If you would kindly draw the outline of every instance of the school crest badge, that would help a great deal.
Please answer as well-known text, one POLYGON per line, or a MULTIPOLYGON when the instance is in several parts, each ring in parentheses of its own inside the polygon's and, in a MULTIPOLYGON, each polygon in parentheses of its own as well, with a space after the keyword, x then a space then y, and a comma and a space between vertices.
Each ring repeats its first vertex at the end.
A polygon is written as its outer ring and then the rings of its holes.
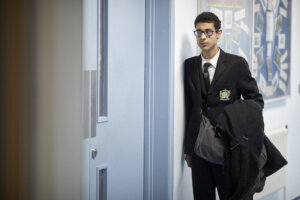
POLYGON ((224 89, 222 90, 220 90, 220 100, 223 101, 229 101, 230 99, 230 90, 224 89))

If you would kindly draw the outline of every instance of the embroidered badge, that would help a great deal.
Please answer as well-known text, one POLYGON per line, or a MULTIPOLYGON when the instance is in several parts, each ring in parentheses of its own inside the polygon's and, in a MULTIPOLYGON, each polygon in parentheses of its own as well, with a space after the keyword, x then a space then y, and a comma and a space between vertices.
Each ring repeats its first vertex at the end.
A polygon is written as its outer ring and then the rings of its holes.
POLYGON ((226 101, 230 100, 230 90, 224 89, 222 90, 220 90, 220 100, 222 101, 226 101))

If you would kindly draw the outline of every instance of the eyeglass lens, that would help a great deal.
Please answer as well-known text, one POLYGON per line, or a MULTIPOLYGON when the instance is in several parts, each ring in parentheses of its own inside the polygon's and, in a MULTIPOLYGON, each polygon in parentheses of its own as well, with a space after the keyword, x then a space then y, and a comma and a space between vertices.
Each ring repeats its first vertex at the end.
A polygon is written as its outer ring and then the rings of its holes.
POLYGON ((195 36, 200 37, 202 37, 200 36, 204 33, 205 36, 208 37, 212 36, 214 32, 217 32, 209 29, 207 30, 203 30, 205 31, 199 30, 195 30, 194 32, 195 36))

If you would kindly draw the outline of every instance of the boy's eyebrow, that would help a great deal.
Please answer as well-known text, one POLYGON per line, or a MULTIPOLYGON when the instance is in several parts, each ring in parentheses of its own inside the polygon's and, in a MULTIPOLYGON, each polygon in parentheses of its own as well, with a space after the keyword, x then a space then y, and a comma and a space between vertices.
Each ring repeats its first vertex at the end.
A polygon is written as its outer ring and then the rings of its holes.
POLYGON ((195 29, 198 31, 208 31, 212 30, 213 31, 212 29, 204 29, 206 30, 199 29, 195 29))

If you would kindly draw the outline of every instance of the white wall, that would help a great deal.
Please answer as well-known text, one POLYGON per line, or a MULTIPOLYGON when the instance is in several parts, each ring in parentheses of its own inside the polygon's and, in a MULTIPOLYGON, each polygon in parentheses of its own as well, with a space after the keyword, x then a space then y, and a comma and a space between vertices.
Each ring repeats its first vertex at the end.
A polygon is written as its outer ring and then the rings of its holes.
MULTIPOLYGON (((183 61, 187 58, 196 55, 196 42, 192 32, 194 28, 193 22, 197 14, 197 0, 193 0, 188 3, 182 0, 175 0, 175 41, 174 84, 174 166, 174 199, 193 199, 192 195, 191 174, 189 169, 184 162, 183 151, 184 123, 183 71, 183 61)), ((291 93, 290 97, 284 100, 266 104, 264 111, 265 128, 266 132, 285 127, 287 124, 289 129, 288 144, 288 153, 287 180, 287 199, 291 199, 300 195, 299 184, 300 186, 300 160, 298 154, 300 147, 299 143, 300 139, 300 122, 299 118, 300 108, 300 96, 299 92, 300 76, 300 69, 298 65, 297 53, 300 42, 299 36, 300 32, 300 26, 297 20, 300 19, 300 1, 292 0, 292 10, 291 55, 291 93)), ((278 194, 274 193, 272 197, 266 197, 265 200, 270 199, 278 199, 282 192, 279 191, 278 194)))
POLYGON ((191 0, 187 1, 179 0, 175 0, 175 42, 174 59, 175 57, 174 66, 174 134, 174 194, 174 200, 180 200, 184 199, 186 200, 193 199, 192 187, 191 180, 191 171, 185 163, 184 159, 183 150, 184 128, 184 107, 183 84, 183 63, 186 58, 196 55, 196 41, 192 31, 194 30, 194 20, 197 13, 197 0, 191 0))
POLYGON ((82 139, 81 120, 81 58, 82 8, 82 4, 81 0, 57 0, 51 1, 43 0, 37 2, 36 6, 38 11, 36 32, 37 48, 36 62, 38 71, 36 72, 37 80, 37 122, 35 142, 35 161, 34 172, 35 178, 33 188, 34 192, 33 199, 39 199, 72 200, 81 199, 81 143, 82 139))
POLYGON ((53 106, 51 122, 52 129, 51 150, 52 193, 53 199, 68 199, 73 200, 80 199, 81 195, 81 142, 82 138, 81 119, 81 75, 82 77, 81 58, 82 54, 81 49, 82 39, 81 41, 82 25, 82 4, 81 0, 56 0, 51 2, 53 2, 52 47, 52 74, 53 78, 51 83, 52 93, 51 101, 53 106))
MULTIPOLYGON (((266 130, 272 130, 282 128, 287 124, 289 129, 288 142, 287 157, 288 161, 287 170, 287 188, 286 192, 288 200, 292 199, 300 195, 299 184, 300 186, 300 159, 299 155, 300 147, 299 143, 300 139, 300 121, 299 117, 300 109, 300 97, 299 90, 300 78, 299 57, 298 49, 300 45, 300 41, 299 37, 300 31, 300 26, 298 20, 300 19, 300 15, 299 11, 300 7, 300 1, 292 0, 292 20, 291 43, 291 93, 290 97, 285 100, 280 101, 266 104, 264 111, 264 115, 266 130)), ((263 199, 272 199, 279 198, 276 196, 280 196, 280 191, 269 196, 263 199)))

